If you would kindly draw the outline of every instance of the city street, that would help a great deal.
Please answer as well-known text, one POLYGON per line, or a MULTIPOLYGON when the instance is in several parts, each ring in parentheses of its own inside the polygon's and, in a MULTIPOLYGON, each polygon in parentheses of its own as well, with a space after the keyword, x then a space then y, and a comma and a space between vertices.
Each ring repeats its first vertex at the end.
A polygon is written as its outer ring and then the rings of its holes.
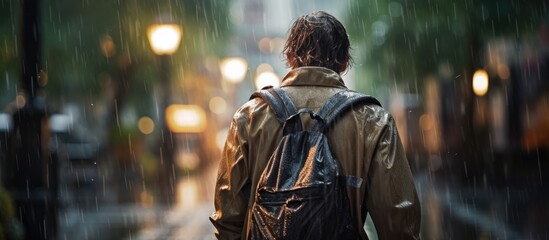
POLYGON ((66 208, 59 213, 59 239, 78 239, 82 240, 103 239, 149 240, 158 239, 214 239, 214 229, 208 218, 213 211, 213 188, 216 172, 214 168, 210 168, 197 176, 180 179, 176 191, 178 196, 175 203, 170 206, 158 204, 100 204, 83 208, 66 208))
POLYGON ((72 209, 68 210, 60 216, 60 235, 59 239, 114 239, 142 240, 163 239, 214 239, 213 231, 213 227, 210 223, 208 217, 213 210, 213 205, 209 203, 203 203, 191 209, 168 209, 156 207, 146 208, 139 206, 116 206, 108 207, 104 206, 95 211, 91 209, 83 210, 72 209))
MULTIPOLYGON (((276 145, 276 137, 288 132, 299 117, 308 132, 309 120, 317 119, 328 137, 330 148, 343 150, 358 162, 348 173, 357 172, 366 184, 384 186, 373 205, 383 201, 394 207, 385 216, 392 230, 408 208, 410 202, 393 199, 414 199, 409 171, 401 162, 391 162, 406 155, 421 204, 421 239, 549 239, 549 40, 549 6, 547 0, 455 0, 443 1, 421 0, 332 1, 324 0, 185 0, 79 1, 2 0, 0 11, 0 240, 119 240, 216 239, 209 217, 213 212, 216 181, 233 192, 258 183, 256 178, 276 145), (344 127, 321 118, 322 114, 302 114, 321 106, 323 98, 344 88, 375 97, 384 108, 351 106, 354 112, 336 117, 344 127), (287 90, 298 111, 288 119, 249 96, 268 86, 287 90)), ((365 229, 371 239, 378 239, 372 218, 367 216, 365 229)), ((292 164, 280 164, 279 177, 298 169, 292 164)))
MULTIPOLYGON (((469 188, 437 180, 433 175, 423 174, 416 177, 415 181, 420 195, 422 207, 422 238, 427 239, 546 239, 548 232, 543 226, 544 222, 543 217, 548 215, 548 210, 542 208, 543 202, 549 200, 547 191, 533 191, 508 187, 503 189, 491 187, 485 188, 482 184, 475 188, 469 188)), ((203 201, 192 206, 167 208, 160 207, 124 206, 101 206, 89 209, 68 209, 60 215, 60 239, 124 239, 128 240, 179 239, 215 239, 213 234, 214 230, 208 218, 213 211, 213 203, 209 201, 203 201)), ((366 229, 373 229, 371 225, 366 229)))

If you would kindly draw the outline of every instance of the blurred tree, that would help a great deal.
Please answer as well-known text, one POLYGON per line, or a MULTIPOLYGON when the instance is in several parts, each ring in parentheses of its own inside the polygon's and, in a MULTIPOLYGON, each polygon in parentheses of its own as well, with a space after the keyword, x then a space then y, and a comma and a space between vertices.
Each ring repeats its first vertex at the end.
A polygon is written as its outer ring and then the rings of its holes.
MULTIPOLYGON (((136 116, 148 115, 153 116, 157 114, 153 96, 155 85, 159 84, 158 59, 151 51, 147 37, 147 27, 159 17, 168 15, 183 27, 183 39, 179 50, 171 58, 175 78, 179 81, 192 81, 196 79, 185 78, 201 67, 206 56, 222 54, 229 37, 230 22, 228 18, 230 1, 202 0, 186 0, 164 1, 142 0, 116 1, 61 1, 45 0, 40 3, 41 13, 40 25, 41 29, 43 70, 47 73, 44 89, 47 95, 48 111, 55 112, 68 105, 74 106, 81 118, 74 125, 83 125, 89 134, 101 137, 99 145, 108 146, 107 150, 113 150, 109 143, 120 143, 120 149, 131 143, 132 138, 139 134, 134 123, 130 127, 120 126, 119 115, 124 113, 125 108, 132 108, 136 116)), ((19 83, 20 62, 22 57, 19 33, 22 0, 5 0, 0 2, 0 103, 5 106, 15 99, 19 83)), ((175 91, 184 95, 182 87, 190 84, 175 84, 175 91)))
POLYGON ((7 191, 0 186, 0 240, 12 240, 23 239, 24 233, 21 225, 16 216, 13 201, 7 191))
POLYGON ((519 38, 529 35, 537 30, 539 22, 547 17, 548 6, 546 1, 542 0, 519 1, 515 0, 467 0, 463 1, 429 0, 410 1, 406 0, 385 0, 367 1, 353 0, 350 5, 347 21, 350 35, 353 40, 355 48, 359 49, 357 62, 365 64, 358 67, 371 80, 370 85, 358 85, 364 89, 372 90, 379 84, 390 86, 397 83, 407 85, 408 92, 420 92, 423 80, 429 74, 435 74, 441 71, 458 76, 480 66, 481 43, 488 39, 503 36, 519 38))
MULTIPOLYGON (((493 152, 492 145, 487 124, 475 122, 476 113, 486 111, 480 107, 484 102, 473 95, 471 88, 473 71, 486 66, 487 42, 500 38, 511 40, 518 44, 524 41, 531 41, 541 22, 548 19, 549 4, 544 0, 521 1, 517 0, 383 0, 367 1, 353 0, 349 7, 347 22, 348 30, 354 45, 358 72, 361 81, 357 81, 357 88, 361 91, 369 92, 381 97, 388 97, 390 89, 397 88, 402 92, 423 95, 424 81, 433 75, 439 82, 439 90, 444 97, 440 99, 441 139, 444 147, 440 154, 452 164, 457 164, 457 169, 464 169, 462 179, 468 180, 485 176, 490 166, 493 152)), ((417 123, 410 124, 410 119, 417 120, 409 110, 405 118, 410 128, 419 128, 417 123)), ((408 152, 417 158, 422 146, 408 152)))
MULTIPOLYGON (((158 73, 154 63, 156 59, 150 48, 146 34, 147 28, 157 17, 167 14, 183 26, 183 40, 179 51, 173 57, 174 66, 183 64, 190 69, 199 62, 190 60, 202 55, 219 51, 223 47, 229 27, 228 14, 228 1, 217 1, 211 0, 203 1, 191 0, 169 1, 133 0, 129 1, 101 1, 97 2, 83 1, 47 1, 43 6, 44 46, 45 62, 50 80, 47 87, 49 99, 61 104, 68 100, 73 101, 77 99, 87 105, 103 91, 101 77, 103 73, 131 69, 132 79, 123 83, 124 87, 132 89, 128 92, 129 101, 136 102, 135 106, 150 106, 150 100, 142 97, 150 94, 150 89, 157 79, 158 73), (104 45, 104 39, 110 39, 110 45, 104 45)), ((151 108, 142 107, 142 110, 151 108)))
POLYGON ((21 0, 7 0, 0 2, 0 80, 0 105, 4 107, 15 98, 16 93, 15 89, 17 88, 19 81, 18 77, 20 70, 20 62, 18 58, 20 58, 22 53, 18 50, 18 45, 21 38, 18 34, 20 33, 20 19, 21 8, 20 10, 21 0))

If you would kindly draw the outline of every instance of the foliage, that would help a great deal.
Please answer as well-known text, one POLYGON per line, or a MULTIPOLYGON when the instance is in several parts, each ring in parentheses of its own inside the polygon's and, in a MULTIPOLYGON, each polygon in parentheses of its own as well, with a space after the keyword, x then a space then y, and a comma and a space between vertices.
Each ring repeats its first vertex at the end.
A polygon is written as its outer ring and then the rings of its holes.
POLYGON ((17 48, 19 39, 17 35, 19 27, 19 22, 17 21, 20 11, 17 7, 21 1, 19 0, 4 0, 0 2, 0 81, 0 104, 4 106, 15 98, 15 92, 18 82, 16 77, 21 69, 17 58, 21 56, 19 49, 17 48))
POLYGON ((7 239, 22 239, 23 234, 22 232, 21 225, 16 219, 14 213, 14 208, 12 200, 9 194, 0 186, 0 240, 7 239))
POLYGON ((450 71, 457 75, 465 69, 478 66, 480 62, 481 43, 489 39, 498 37, 517 38, 534 33, 537 29, 540 22, 547 18, 548 4, 542 0, 523 1, 513 0, 494 1, 490 0, 455 0, 451 1, 441 0, 420 0, 416 1, 404 0, 385 0, 367 1, 353 0, 350 5, 347 22, 351 38, 358 49, 366 49, 359 52, 357 58, 358 62, 365 63, 362 69, 375 83, 384 85, 407 84, 412 93, 418 90, 410 85, 421 85, 422 79, 429 74, 437 74, 439 70, 450 71))
MULTIPOLYGON (((230 1, 196 0, 161 1, 143 0, 117 1, 59 1, 47 0, 40 2, 40 14, 42 49, 42 66, 48 73, 48 83, 46 87, 49 102, 53 105, 60 105, 70 102, 88 104, 104 93, 104 83, 100 78, 105 74, 112 74, 121 69, 120 60, 128 61, 136 67, 132 69, 130 84, 125 86, 129 88, 130 101, 138 101, 135 105, 147 105, 142 96, 148 93, 147 89, 157 82, 156 58, 150 49, 146 33, 148 25, 154 22, 158 16, 171 15, 173 20, 183 26, 183 41, 179 51, 173 57, 174 65, 184 65, 185 69, 195 69, 195 65, 200 63, 199 59, 209 54, 221 52, 228 36, 229 30, 228 12, 230 1), (105 57, 100 45, 101 39, 107 36, 112 39, 115 47, 115 54, 105 57), (138 97, 132 97, 133 90, 138 97)), ((0 4, 0 76, 5 77, 6 81, 0 81, 0 89, 3 93, 1 100, 4 105, 14 98, 19 79, 21 51, 20 41, 21 9, 23 1, 17 0, 2 0, 0 4)))
MULTIPOLYGON (((58 93, 73 98, 95 96, 101 89, 101 83, 98 79, 100 72, 108 72, 120 66, 116 61, 121 55, 125 55, 129 62, 140 66, 135 70, 140 72, 131 76, 141 77, 145 85, 154 83, 157 74, 154 69, 146 66, 154 66, 156 59, 150 49, 146 33, 148 25, 154 22, 157 16, 170 15, 175 22, 183 25, 183 41, 179 51, 173 58, 176 63, 219 49, 228 30, 227 19, 227 2, 214 0, 200 1, 195 0, 163 1, 132 0, 132 1, 46 1, 43 7, 44 31, 44 44, 45 60, 51 80, 48 89, 50 96, 58 93), (106 36, 110 37, 115 45, 116 53, 112 56, 107 57, 102 54, 99 41, 106 36), (82 97, 82 90, 86 92, 82 97)), ((135 90, 139 91, 143 84, 135 84, 135 90)), ((197 63, 192 61, 184 61, 190 65, 197 63)))

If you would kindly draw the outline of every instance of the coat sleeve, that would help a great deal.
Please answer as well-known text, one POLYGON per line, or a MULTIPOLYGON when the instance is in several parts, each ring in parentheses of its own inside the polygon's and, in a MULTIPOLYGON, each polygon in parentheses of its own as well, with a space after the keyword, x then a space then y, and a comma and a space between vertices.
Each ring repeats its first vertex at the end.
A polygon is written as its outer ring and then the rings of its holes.
POLYGON ((368 183, 366 191, 365 205, 373 220, 379 239, 419 239, 420 223, 421 222, 420 205, 409 164, 408 162, 393 119, 388 113, 384 117, 386 122, 381 131, 374 147, 375 148, 368 175, 368 183))
POLYGON ((216 237, 219 239, 240 239, 243 231, 244 223, 247 210, 248 199, 245 196, 242 191, 248 180, 248 173, 245 159, 247 155, 247 141, 242 137, 247 135, 246 132, 245 121, 235 116, 231 124, 227 139, 224 148, 218 172, 215 190, 215 211, 210 219, 216 229, 216 237))

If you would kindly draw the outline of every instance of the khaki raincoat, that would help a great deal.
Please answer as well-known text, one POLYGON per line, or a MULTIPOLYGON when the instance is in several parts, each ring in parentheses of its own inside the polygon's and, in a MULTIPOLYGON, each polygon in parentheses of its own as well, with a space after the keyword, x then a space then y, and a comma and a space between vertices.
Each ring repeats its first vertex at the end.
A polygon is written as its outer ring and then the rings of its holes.
MULTIPOLYGON (((392 116, 384 109, 375 105, 353 106, 353 110, 344 113, 341 119, 331 127, 327 134, 332 151, 341 164, 345 175, 361 177, 364 181, 360 188, 347 188, 354 219, 362 237, 367 240, 363 227, 368 212, 371 216, 380 239, 419 239, 420 217, 420 206, 409 165, 392 116)), ((282 136, 282 127, 266 102, 259 98, 255 98, 243 105, 234 115, 223 152, 219 168, 215 193, 215 212, 210 218, 217 230, 216 236, 220 239, 246 239, 249 208, 253 203, 258 180, 282 136)), ((309 108, 316 112, 331 95, 346 88, 339 74, 326 68, 316 67, 302 67, 291 70, 283 80, 281 86, 287 92, 297 108, 309 108)), ((302 118, 306 126, 312 123, 306 116, 302 118)))

